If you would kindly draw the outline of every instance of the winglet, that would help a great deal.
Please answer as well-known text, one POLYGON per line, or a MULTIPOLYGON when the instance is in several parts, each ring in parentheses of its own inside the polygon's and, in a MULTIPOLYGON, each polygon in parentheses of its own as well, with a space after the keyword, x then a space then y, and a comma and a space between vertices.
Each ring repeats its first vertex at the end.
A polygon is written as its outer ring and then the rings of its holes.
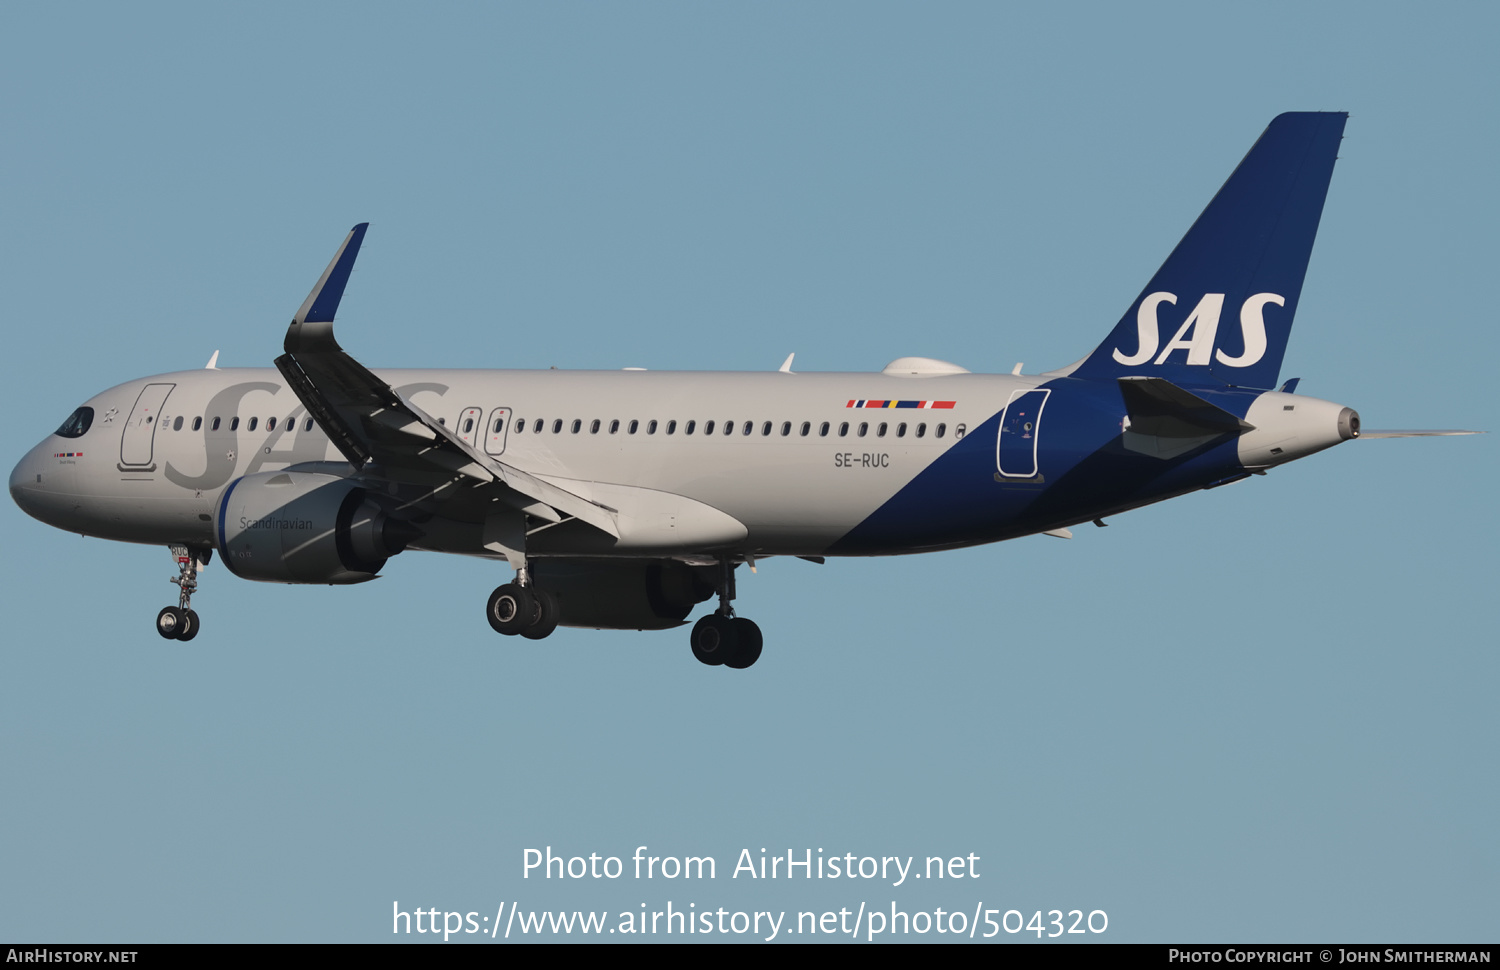
POLYGON ((361 222, 352 229, 294 317, 286 337, 285 350, 289 353, 305 350, 339 350, 332 333, 332 324, 369 224, 361 222))

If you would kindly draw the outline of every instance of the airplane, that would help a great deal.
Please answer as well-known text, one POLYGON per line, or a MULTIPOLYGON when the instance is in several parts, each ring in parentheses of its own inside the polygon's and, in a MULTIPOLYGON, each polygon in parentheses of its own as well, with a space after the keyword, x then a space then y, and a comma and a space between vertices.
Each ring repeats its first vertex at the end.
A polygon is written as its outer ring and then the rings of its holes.
POLYGON ((290 323, 274 370, 208 367, 133 380, 91 397, 14 467, 10 495, 26 513, 59 529, 121 541, 168 546, 177 565, 178 602, 156 616, 162 638, 191 641, 202 627, 191 603, 200 571, 216 553, 232 574, 253 581, 337 585, 374 580, 390 557, 412 549, 505 560, 515 577, 489 594, 485 616, 497 633, 542 640, 560 625, 608 630, 682 627, 698 603, 719 600, 690 630, 691 653, 702 663, 744 669, 758 661, 764 640, 756 623, 735 613, 735 569, 777 555, 808 559, 924 553, 1040 534, 1070 538, 1070 528, 1202 489, 1217 489, 1352 439, 1476 433, 1463 431, 1367 431, 1353 408, 1296 393, 1298 380, 1277 381, 1348 114, 1306 111, 1277 116, 1099 346, 1075 364, 1041 374, 975 374, 947 361, 902 356, 878 373, 793 373, 791 356, 775 373, 366 369, 334 340, 333 321, 369 224, 354 226, 290 323))

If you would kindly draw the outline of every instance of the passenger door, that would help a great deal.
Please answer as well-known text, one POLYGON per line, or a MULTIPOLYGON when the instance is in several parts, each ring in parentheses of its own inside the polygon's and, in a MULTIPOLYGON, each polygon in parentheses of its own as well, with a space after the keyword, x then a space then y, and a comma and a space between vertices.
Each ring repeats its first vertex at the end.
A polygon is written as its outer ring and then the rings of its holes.
POLYGON ((162 406, 176 384, 148 384, 140 394, 126 421, 122 435, 120 468, 141 468, 152 465, 154 436, 162 406))
POLYGON ((1016 478, 1035 478, 1038 473, 1039 420, 1051 389, 1038 389, 1014 392, 1001 417, 997 445, 997 467, 1002 476, 1016 478))

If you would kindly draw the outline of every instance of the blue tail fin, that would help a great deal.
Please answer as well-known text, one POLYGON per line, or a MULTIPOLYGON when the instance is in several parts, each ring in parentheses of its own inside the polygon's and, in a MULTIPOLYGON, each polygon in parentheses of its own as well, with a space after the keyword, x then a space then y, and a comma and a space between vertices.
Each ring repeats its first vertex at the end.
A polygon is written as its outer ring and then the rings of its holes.
POLYGON ((1275 387, 1347 116, 1343 113, 1285 113, 1274 119, 1106 339, 1073 373, 1075 377, 1109 380, 1128 375, 1158 377, 1178 383, 1223 384, 1269 389, 1275 387))

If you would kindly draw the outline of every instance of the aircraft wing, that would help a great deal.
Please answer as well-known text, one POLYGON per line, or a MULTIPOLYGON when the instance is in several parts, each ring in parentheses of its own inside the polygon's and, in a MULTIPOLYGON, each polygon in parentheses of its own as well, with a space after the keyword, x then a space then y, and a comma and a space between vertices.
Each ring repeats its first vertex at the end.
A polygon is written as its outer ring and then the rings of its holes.
POLYGON ((528 514, 553 522, 575 517, 618 539, 615 512, 475 449, 398 393, 348 354, 334 340, 333 320, 368 224, 363 222, 351 231, 289 326, 282 355, 274 362, 308 412, 357 470, 376 472, 384 477, 416 481, 457 480, 470 486, 495 488, 502 500, 528 514))

